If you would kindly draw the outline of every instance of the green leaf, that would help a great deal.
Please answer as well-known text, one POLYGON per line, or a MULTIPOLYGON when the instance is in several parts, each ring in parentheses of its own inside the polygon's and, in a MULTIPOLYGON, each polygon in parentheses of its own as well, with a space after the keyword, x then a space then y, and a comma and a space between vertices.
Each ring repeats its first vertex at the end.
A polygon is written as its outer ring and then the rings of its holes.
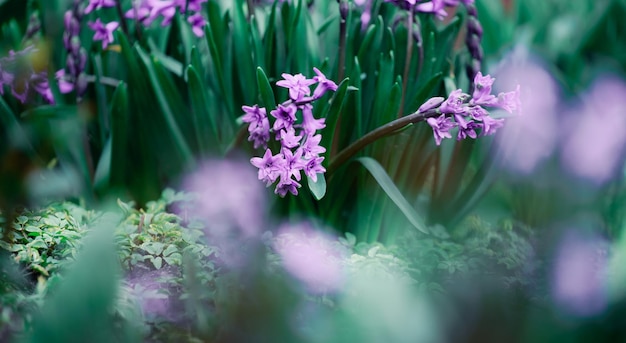
POLYGON ((162 254, 163 256, 167 256, 178 251, 178 249, 175 245, 171 244, 170 245, 169 244, 165 250, 164 250, 162 254))
POLYGON ((268 113, 276 108, 276 102, 274 94, 269 81, 265 73, 261 67, 258 67, 256 72, 257 82, 261 97, 262 103, 262 107, 265 107, 268 113))
POLYGON ((124 186, 126 181, 125 176, 127 172, 126 170, 128 155, 128 145, 127 147, 128 138, 129 108, 127 86, 125 83, 120 83, 113 93, 110 110, 111 116, 111 150, 109 180, 109 184, 114 187, 124 186))
POLYGON ((95 189, 103 193, 110 184, 111 160, 112 140, 108 139, 104 147, 96 168, 94 179, 94 189, 95 189))
POLYGON ((426 100, 436 92, 443 76, 444 75, 440 72, 434 75, 422 86, 413 98, 413 99, 410 103, 410 109, 416 109, 420 107, 426 100))
POLYGON ((148 44, 151 48, 150 51, 160 62, 165 68, 177 76, 182 78, 184 68, 181 62, 167 55, 160 51, 152 39, 148 39, 148 44))
POLYGON ((48 249, 48 245, 42 240, 40 238, 36 238, 31 242, 27 244, 28 247, 36 249, 48 249))
POLYGON ((230 113, 234 112, 233 105, 233 95, 230 77, 230 74, 225 75, 225 72, 229 72, 224 60, 225 53, 224 48, 225 43, 224 41, 228 36, 222 31, 222 21, 219 16, 220 10, 216 2, 210 1, 208 4, 209 9, 208 10, 208 25, 205 26, 205 35, 209 50, 213 67, 213 71, 217 77, 218 82, 222 96, 225 100, 225 102, 230 113))
POLYGON ((316 200, 320 200, 325 196, 326 192, 326 181, 323 173, 318 173, 317 176, 317 180, 315 183, 311 178, 307 176, 308 187, 315 198, 316 200))
POLYGON ((160 69, 158 62, 152 60, 139 46, 135 46, 135 51, 142 59, 148 70, 150 80, 158 102, 163 113, 165 121, 178 151, 186 163, 190 165, 194 165, 194 160, 192 152, 178 123, 173 108, 183 109, 184 105, 173 107, 170 101, 180 104, 184 102, 178 99, 180 96, 176 88, 169 79, 166 78, 160 69))
POLYGON ((157 270, 161 268, 162 267, 163 259, 160 257, 156 257, 151 261, 154 266, 157 270))
POLYGON ((347 91, 349 83, 349 79, 345 78, 339 85, 335 93, 330 101, 330 107, 326 116, 326 124, 327 126, 324 130, 325 134, 322 135, 323 143, 322 141, 323 146, 329 147, 332 142, 333 133, 334 133, 341 110, 345 102, 345 98, 347 91))
POLYGON ((383 168, 377 161, 369 157, 362 157, 355 160, 361 163, 370 173, 385 192, 406 217, 413 226, 423 233, 428 234, 424 219, 421 217, 404 197, 383 168))
POLYGON ((255 90, 250 86, 254 84, 255 80, 255 73, 254 68, 257 65, 253 59, 253 52, 250 40, 250 26, 244 13, 243 6, 234 6, 233 20, 232 24, 233 44, 234 59, 236 75, 233 75, 239 82, 242 92, 244 103, 252 103, 254 99, 255 90))
POLYGON ((215 116, 209 113, 209 102, 207 98, 207 91, 204 86, 198 73, 192 65, 188 65, 186 72, 191 103, 192 115, 198 145, 203 154, 214 149, 212 148, 219 146, 220 138, 218 125, 215 116))

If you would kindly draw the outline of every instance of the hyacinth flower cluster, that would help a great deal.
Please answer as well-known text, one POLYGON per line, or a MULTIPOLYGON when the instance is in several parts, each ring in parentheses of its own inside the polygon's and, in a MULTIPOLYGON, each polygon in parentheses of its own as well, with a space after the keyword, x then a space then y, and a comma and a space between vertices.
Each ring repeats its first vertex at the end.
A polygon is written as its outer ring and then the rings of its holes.
POLYGON ((169 25, 177 12, 186 15, 187 22, 191 25, 193 33, 200 38, 204 35, 204 28, 206 21, 200 12, 202 4, 209 0, 143 0, 135 1, 133 7, 125 13, 125 18, 137 20, 143 25, 148 26, 160 17, 162 18, 161 26, 165 26, 169 25))
POLYGON ((491 135, 503 126, 504 119, 496 119, 492 117, 485 107, 502 109, 511 114, 522 111, 519 96, 520 89, 518 85, 515 91, 500 93, 496 96, 492 94, 492 86, 495 79, 488 75, 483 76, 479 71, 474 80, 474 90, 471 96, 458 89, 452 92, 447 99, 440 97, 431 98, 418 109, 418 113, 434 113, 425 120, 432 128, 436 144, 440 145, 443 138, 452 138, 450 130, 458 127, 457 140, 461 140, 469 137, 474 139, 479 136, 478 130, 481 136, 491 135))
POLYGON ((64 26, 65 30, 63 36, 63 40, 64 46, 67 52, 66 63, 65 68, 57 71, 56 76, 59 81, 59 88, 60 92, 66 94, 75 90, 79 97, 83 95, 87 88, 87 83, 86 76, 84 72, 87 60, 87 52, 81 45, 80 36, 81 24, 85 11, 82 7, 81 1, 74 1, 72 8, 64 13, 64 26))
POLYGON ((289 89, 289 99, 279 105, 267 115, 267 110, 258 106, 243 106, 244 115, 241 121, 248 123, 249 141, 254 142, 254 149, 264 147, 266 153, 261 157, 255 157, 251 159, 251 163, 258 168, 258 179, 266 183, 267 187, 278 181, 274 192, 283 198, 288 192, 297 196, 302 172, 313 181, 317 183, 317 174, 326 172, 322 164, 324 157, 319 156, 327 150, 319 145, 322 137, 317 132, 325 127, 325 118, 316 119, 313 115, 313 102, 321 97, 328 91, 336 91, 337 87, 336 83, 330 80, 318 69, 314 68, 316 76, 309 80, 302 74, 291 75, 282 73, 283 80, 278 81, 275 85, 289 89), (275 155, 268 145, 272 134, 280 145, 279 151, 275 155), (317 85, 312 96, 311 91, 312 85, 317 85), (269 123, 272 117, 273 124, 269 123))
MULTIPOLYGON (((200 12, 203 3, 209 0, 141 0, 139 1, 133 1, 133 6, 123 13, 124 18, 136 20, 144 26, 148 26, 161 17, 161 26, 169 26, 177 12, 186 15, 187 22, 191 25, 193 33, 200 38, 204 35, 204 28, 206 21, 200 12)), ((93 41, 102 41, 102 49, 106 49, 108 45, 114 42, 113 32, 123 23, 115 21, 104 23, 98 17, 96 20, 88 23, 89 27, 94 31, 93 41)), ((120 15, 122 12, 119 2, 115 0, 90 0, 84 11, 85 15, 97 10, 114 7, 118 7, 120 15)))
POLYGON ((32 63, 33 55, 38 51, 34 46, 29 46, 18 52, 11 50, 8 55, 0 59, 0 95, 4 95, 4 85, 8 86, 11 90, 11 94, 22 103, 26 102, 28 98, 34 94, 40 94, 48 103, 54 103, 54 99, 48 83, 47 73, 45 70, 40 72, 34 70, 32 63))

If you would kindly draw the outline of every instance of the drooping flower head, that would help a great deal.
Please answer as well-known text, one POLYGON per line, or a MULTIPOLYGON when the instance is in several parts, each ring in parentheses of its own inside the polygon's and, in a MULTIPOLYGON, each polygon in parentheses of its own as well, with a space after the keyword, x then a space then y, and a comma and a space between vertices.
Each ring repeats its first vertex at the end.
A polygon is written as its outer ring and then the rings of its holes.
POLYGON ((475 89, 471 97, 460 89, 453 91, 445 101, 440 97, 431 98, 422 105, 417 112, 424 115, 427 122, 433 129, 436 144, 440 145, 443 139, 452 137, 450 132, 451 128, 458 128, 457 140, 469 138, 478 138, 477 130, 481 130, 481 136, 493 135, 504 123, 504 119, 493 118, 483 106, 503 109, 511 113, 520 109, 519 90, 519 84, 515 92, 501 93, 496 97, 490 93, 494 79, 488 75, 483 76, 479 71, 474 79, 475 89))

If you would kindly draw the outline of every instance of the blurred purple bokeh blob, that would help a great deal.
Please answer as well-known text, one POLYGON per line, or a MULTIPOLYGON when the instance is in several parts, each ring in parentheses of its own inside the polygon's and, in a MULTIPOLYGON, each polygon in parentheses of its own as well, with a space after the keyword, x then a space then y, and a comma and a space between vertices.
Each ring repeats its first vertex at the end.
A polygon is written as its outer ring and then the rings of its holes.
POLYGON ((605 76, 597 79, 582 100, 570 106, 566 123, 564 125, 561 156, 564 167, 569 171, 580 177, 587 179, 597 184, 601 184, 611 179, 620 168, 623 157, 626 140, 626 85, 618 78, 605 76))
POLYGON ((285 268, 289 273, 307 286, 309 290, 315 292, 340 290, 345 281, 345 271, 342 262, 348 254, 348 250, 339 244, 336 238, 326 234, 306 223, 295 225, 284 225, 280 228, 274 244, 275 249, 281 257, 285 268))
POLYGON ((195 171, 186 177, 183 183, 183 189, 196 195, 196 200, 192 209, 194 215, 205 220, 207 224, 208 234, 213 237, 230 238, 251 238, 259 235, 265 220, 267 210, 266 205, 267 201, 263 187, 257 180, 256 170, 246 161, 240 160, 216 160, 207 160, 195 171))
POLYGON ((560 94, 560 90, 554 79, 537 58, 530 56, 528 51, 520 45, 498 66, 493 74, 497 80, 495 84, 499 90, 508 90, 520 85, 521 115, 509 118, 498 139, 499 144, 503 152, 504 166, 509 170, 523 174, 529 174, 533 172, 540 162, 552 155, 559 137, 560 128, 557 119, 557 110, 560 94))
POLYGON ((580 316, 590 316, 599 314, 607 308, 607 282, 608 242, 601 237, 585 235, 570 230, 562 239, 558 247, 552 277, 553 275, 552 291, 553 297, 559 308, 570 314, 580 316))

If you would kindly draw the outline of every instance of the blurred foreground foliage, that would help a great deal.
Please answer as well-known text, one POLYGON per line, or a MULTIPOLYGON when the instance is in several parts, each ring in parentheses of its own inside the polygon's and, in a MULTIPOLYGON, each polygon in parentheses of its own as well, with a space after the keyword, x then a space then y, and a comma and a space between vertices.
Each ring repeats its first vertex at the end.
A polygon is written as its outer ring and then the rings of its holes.
MULTIPOLYGON (((148 202, 144 208, 136 209, 133 203, 118 202, 117 209, 89 210, 70 202, 56 203, 39 209, 26 211, 15 219, 13 244, 3 243, 1 252, 11 259, 3 259, 2 272, 0 335, 4 339, 21 337, 27 341, 44 342, 103 341, 246 341, 257 334, 264 340, 332 341, 339 342, 346 339, 373 342, 387 331, 402 341, 404 329, 397 331, 388 323, 365 329, 366 323, 378 317, 376 313, 359 314, 352 302, 367 294, 373 298, 384 298, 381 289, 363 289, 358 280, 391 282, 387 286, 404 288, 400 302, 417 297, 451 305, 446 299, 459 281, 468 278, 490 278, 502 288, 514 292, 539 295, 541 288, 535 283, 539 264, 534 258, 535 241, 531 231, 513 223, 502 223, 494 228, 475 217, 462 225, 462 229, 450 237, 442 227, 432 229, 437 235, 427 238, 408 233, 399 245, 385 246, 379 243, 357 242, 355 236, 349 233, 332 243, 350 252, 340 263, 349 273, 348 286, 341 292, 310 292, 295 283, 283 269, 280 255, 273 248, 277 238, 270 226, 266 227, 260 256, 250 249, 249 265, 233 268, 225 264, 219 248, 213 244, 208 228, 212 224, 199 221, 183 209, 192 202, 193 194, 174 192, 168 189, 159 200, 148 202), (330 331, 327 335, 316 335, 314 325, 321 325, 321 317, 330 331), (308 317, 313 321, 300 320, 279 326, 276 319, 308 317), (303 303, 317 308, 315 315, 305 311, 303 303), (258 323, 264 323, 269 326, 264 329, 258 323)), ((404 311, 391 302, 389 309, 404 311)))

